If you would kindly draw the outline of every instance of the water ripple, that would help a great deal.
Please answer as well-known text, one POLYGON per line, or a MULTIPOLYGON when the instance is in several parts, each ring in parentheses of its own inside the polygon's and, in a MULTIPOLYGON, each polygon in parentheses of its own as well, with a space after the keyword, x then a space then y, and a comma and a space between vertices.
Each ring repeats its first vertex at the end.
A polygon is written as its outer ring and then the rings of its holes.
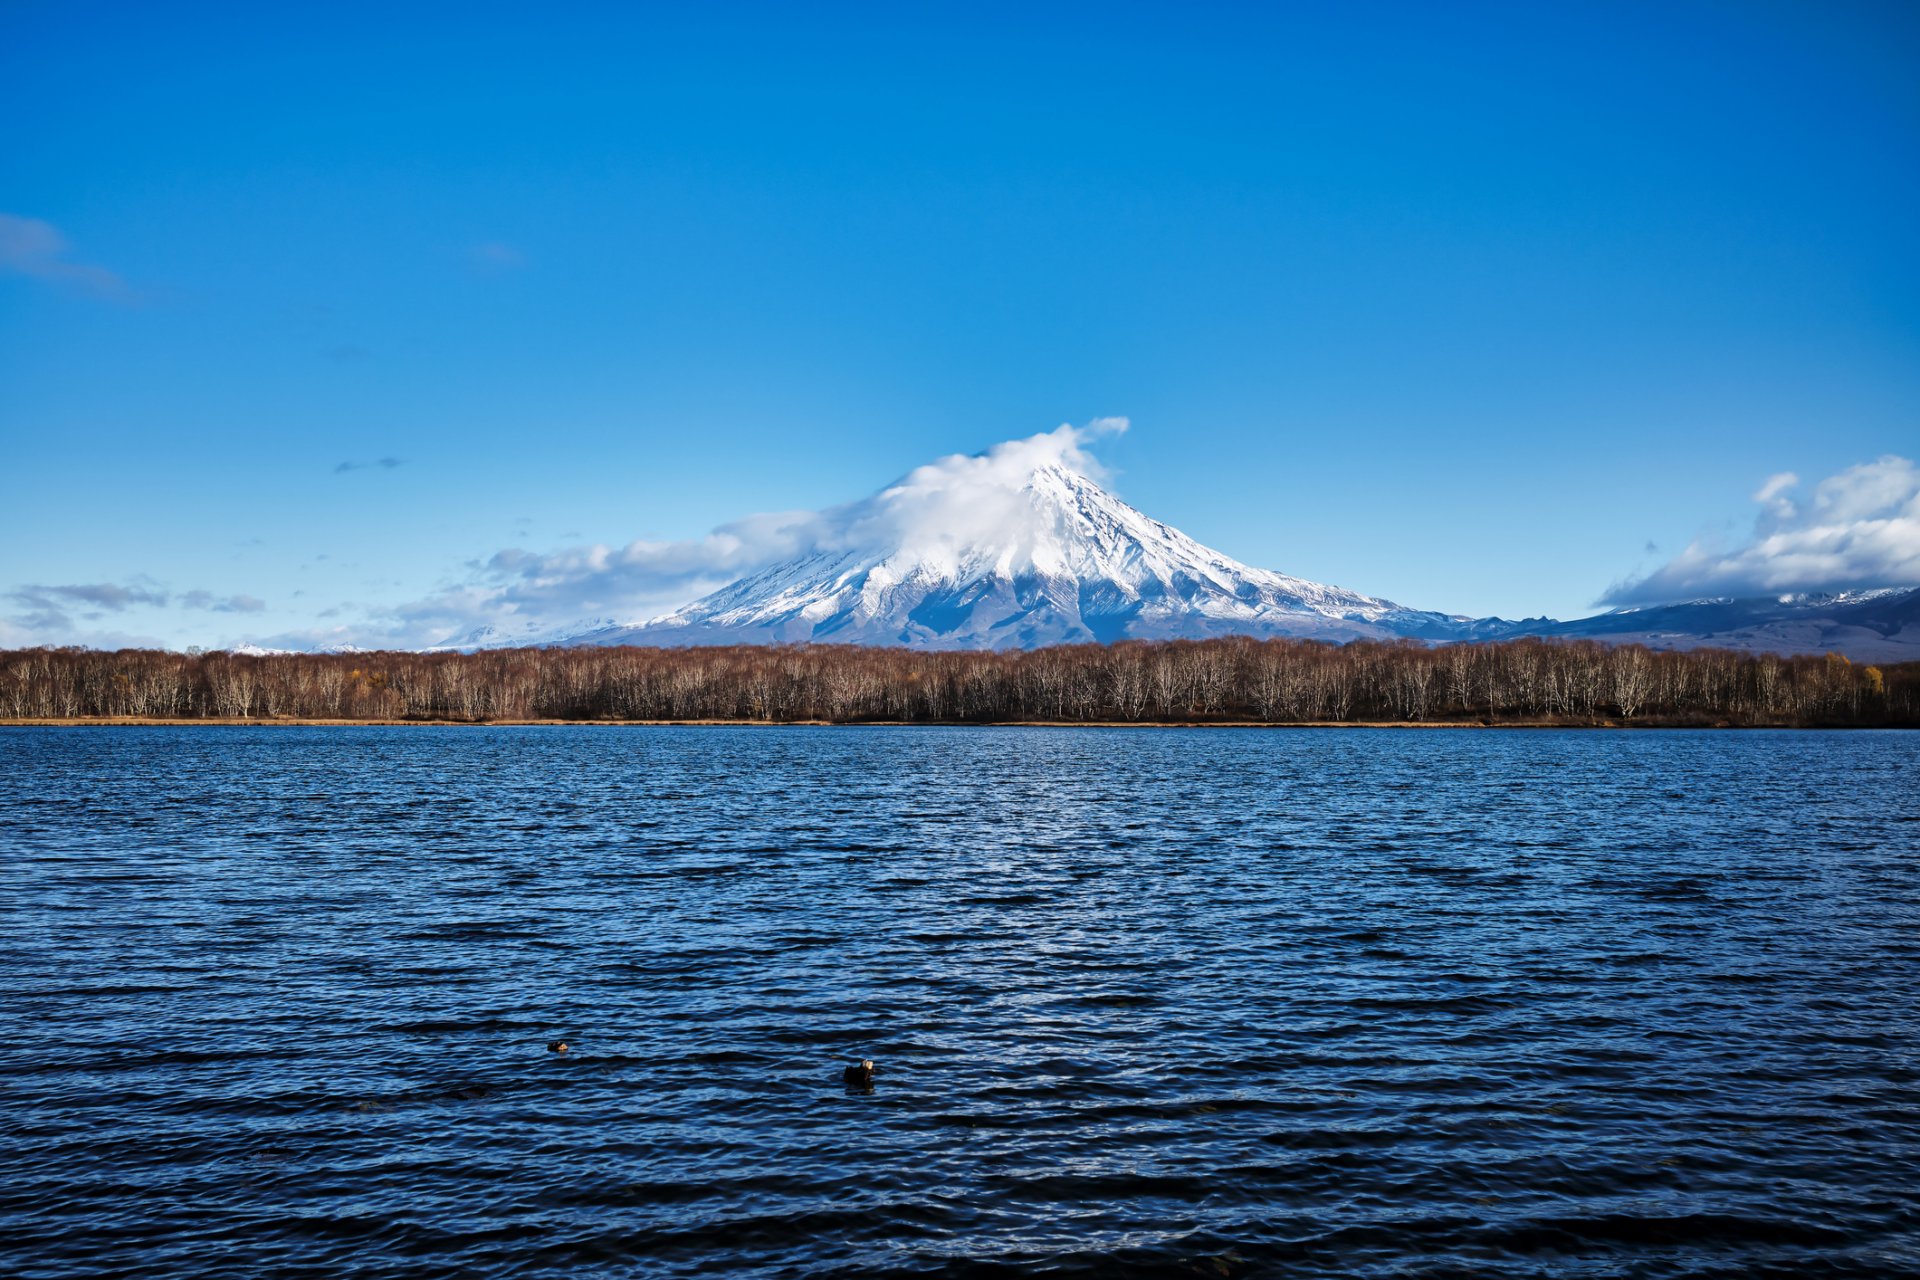
POLYGON ((0 731, 0 1267, 19 1277, 339 1275, 1110 1276, 1920 1276, 1920 737, 1887 733, 1490 733, 748 728, 209 728, 0 731), (881 1064, 871 1093, 845 1088, 839 1067, 859 1056, 881 1064))

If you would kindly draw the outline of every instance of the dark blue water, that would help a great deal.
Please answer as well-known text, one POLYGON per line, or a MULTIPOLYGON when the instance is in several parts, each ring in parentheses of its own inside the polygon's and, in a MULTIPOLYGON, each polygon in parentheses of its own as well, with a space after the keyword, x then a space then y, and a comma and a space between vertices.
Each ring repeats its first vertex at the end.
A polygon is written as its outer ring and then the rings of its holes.
POLYGON ((17 1276, 932 1275, 1474 1276, 1915 1275, 1920 1261, 1920 734, 716 728, 0 730, 0 1271, 17 1276), (865 1055, 880 1063, 871 1095, 842 1088, 840 1065, 865 1055))

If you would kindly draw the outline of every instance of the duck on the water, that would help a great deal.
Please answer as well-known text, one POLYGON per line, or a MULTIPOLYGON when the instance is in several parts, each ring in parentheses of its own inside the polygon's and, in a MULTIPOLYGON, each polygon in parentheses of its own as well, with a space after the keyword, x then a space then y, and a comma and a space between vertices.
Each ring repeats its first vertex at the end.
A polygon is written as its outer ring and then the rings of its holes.
POLYGON ((863 1060, 856 1064, 846 1066, 843 1071, 843 1081, 849 1088, 872 1088, 876 1066, 872 1060, 863 1060))

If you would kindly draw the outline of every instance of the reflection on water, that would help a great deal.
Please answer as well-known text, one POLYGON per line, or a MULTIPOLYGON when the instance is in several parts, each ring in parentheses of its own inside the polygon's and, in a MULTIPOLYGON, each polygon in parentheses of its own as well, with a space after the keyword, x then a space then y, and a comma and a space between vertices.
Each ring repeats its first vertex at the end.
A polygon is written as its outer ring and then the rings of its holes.
POLYGON ((1452 1276, 1889 1275, 1919 1271, 1920 737, 1893 734, 720 728, 202 729, 0 731, 0 1265, 19 1275, 491 1274, 1452 1276), (841 1078, 863 1056, 879 1064, 870 1094, 841 1078))

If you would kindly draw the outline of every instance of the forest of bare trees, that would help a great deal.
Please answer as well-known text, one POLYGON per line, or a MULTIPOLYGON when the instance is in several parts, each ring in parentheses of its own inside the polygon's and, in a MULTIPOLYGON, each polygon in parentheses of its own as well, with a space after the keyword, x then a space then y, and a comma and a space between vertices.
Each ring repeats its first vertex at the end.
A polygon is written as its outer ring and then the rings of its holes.
POLYGON ((0 652, 0 719, 138 718, 495 721, 536 720, 697 720, 947 722, 1272 722, 1429 721, 1754 725, 1920 725, 1920 662, 1876 668, 1834 656, 1789 658, 1722 651, 1654 652, 1641 647, 1533 640, 1448 646, 1228 639, 1068 646, 1025 652, 939 652, 831 646, 699 648, 531 648, 470 653, 242 654, 46 648, 0 652))

